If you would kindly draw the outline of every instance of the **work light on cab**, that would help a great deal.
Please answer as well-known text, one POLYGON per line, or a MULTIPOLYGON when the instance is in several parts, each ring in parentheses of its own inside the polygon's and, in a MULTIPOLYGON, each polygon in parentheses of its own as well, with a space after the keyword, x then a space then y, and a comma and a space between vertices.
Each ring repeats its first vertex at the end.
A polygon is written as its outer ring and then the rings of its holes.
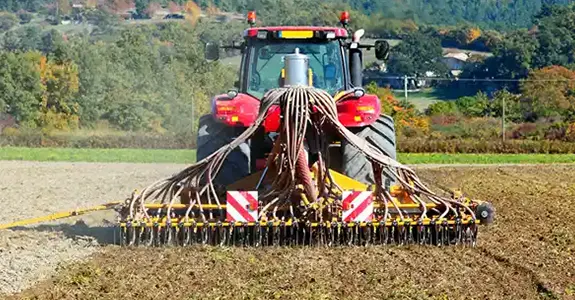
POLYGON ((341 24, 345 26, 348 25, 350 19, 350 15, 349 12, 345 11, 343 11, 340 16, 340 20, 341 24))
POLYGON ((255 11, 250 11, 249 13, 248 11, 247 18, 248 24, 252 25, 251 26, 255 25, 256 21, 256 15, 255 11))

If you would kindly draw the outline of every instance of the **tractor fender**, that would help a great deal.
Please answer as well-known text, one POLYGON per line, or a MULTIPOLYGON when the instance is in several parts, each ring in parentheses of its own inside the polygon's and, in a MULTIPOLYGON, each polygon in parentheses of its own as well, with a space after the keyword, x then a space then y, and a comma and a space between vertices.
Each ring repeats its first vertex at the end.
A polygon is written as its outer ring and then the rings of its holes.
POLYGON ((250 127, 255 121, 259 112, 260 101, 258 99, 247 94, 237 93, 236 95, 224 94, 215 96, 212 100, 212 114, 217 121, 224 123, 229 126, 238 127, 250 127))
POLYGON ((338 100, 336 104, 338 113, 338 118, 341 124, 346 127, 363 127, 371 125, 379 118, 381 111, 381 100, 375 95, 369 94, 365 94, 359 97, 357 97, 352 94, 348 96, 338 100))

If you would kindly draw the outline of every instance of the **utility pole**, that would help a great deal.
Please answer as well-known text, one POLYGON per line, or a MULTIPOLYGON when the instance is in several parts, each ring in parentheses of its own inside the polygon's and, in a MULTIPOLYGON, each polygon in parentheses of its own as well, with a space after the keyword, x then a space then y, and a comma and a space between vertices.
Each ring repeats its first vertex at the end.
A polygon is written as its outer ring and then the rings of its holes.
POLYGON ((408 76, 406 75, 404 75, 404 93, 405 99, 407 102, 408 98, 408 80, 407 82, 408 76))
POLYGON ((501 123, 502 129, 502 141, 504 144, 505 140, 505 100, 506 96, 504 94, 502 97, 502 125, 501 123))
POLYGON ((195 109, 194 92, 194 88, 192 88, 192 93, 191 97, 192 103, 191 113, 192 125, 191 132, 194 133, 194 128, 196 128, 195 123, 196 122, 195 115, 195 109))

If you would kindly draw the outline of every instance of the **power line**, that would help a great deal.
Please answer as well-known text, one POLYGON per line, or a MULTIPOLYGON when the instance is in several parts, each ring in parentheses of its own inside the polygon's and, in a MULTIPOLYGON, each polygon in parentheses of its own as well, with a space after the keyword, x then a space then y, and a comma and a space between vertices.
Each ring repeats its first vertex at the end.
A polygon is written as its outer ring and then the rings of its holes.
MULTIPOLYGON (((440 81, 461 81, 484 82, 570 82, 575 81, 575 79, 527 79, 529 78, 521 79, 499 78, 460 78, 438 77, 408 77, 411 79, 421 80, 440 81)), ((393 79, 404 80, 404 77, 400 76, 376 76, 371 79, 393 79)))

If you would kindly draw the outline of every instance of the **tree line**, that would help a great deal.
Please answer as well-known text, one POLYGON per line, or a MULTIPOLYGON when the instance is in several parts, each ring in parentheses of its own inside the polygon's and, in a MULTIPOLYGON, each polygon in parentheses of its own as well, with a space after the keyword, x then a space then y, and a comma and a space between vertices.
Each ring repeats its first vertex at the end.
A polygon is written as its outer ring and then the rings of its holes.
POLYGON ((221 64, 206 62, 203 57, 203 41, 234 30, 229 27, 217 32, 209 31, 213 26, 209 24, 193 25, 187 22, 171 22, 167 23, 126 26, 96 37, 83 34, 67 36, 55 30, 43 30, 33 26, 23 28, 1 38, 0 57, 0 112, 13 116, 21 127, 48 130, 71 130, 81 128, 93 128, 98 122, 105 121, 116 129, 130 131, 162 132, 166 131, 188 133, 195 131, 198 116, 209 111, 209 98, 217 92, 221 92, 233 84, 235 70, 230 70, 221 64))

